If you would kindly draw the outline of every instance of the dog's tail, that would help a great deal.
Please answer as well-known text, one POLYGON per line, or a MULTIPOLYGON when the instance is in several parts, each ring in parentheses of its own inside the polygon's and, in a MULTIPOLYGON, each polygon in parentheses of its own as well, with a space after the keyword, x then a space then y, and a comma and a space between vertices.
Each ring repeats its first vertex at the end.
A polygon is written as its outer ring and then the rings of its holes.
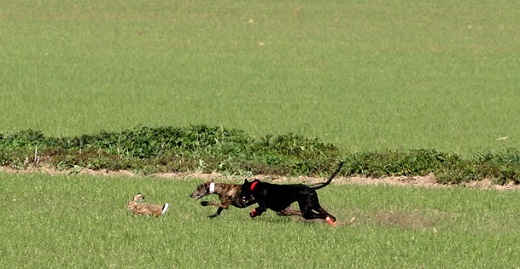
POLYGON ((335 176, 339 173, 341 169, 344 164, 344 161, 342 161, 338 166, 334 172, 330 175, 327 181, 313 185, 309 186, 313 189, 317 190, 326 186, 330 184, 335 176))
POLYGON ((163 214, 168 210, 169 206, 169 204, 167 203, 165 203, 162 208, 162 214, 163 214))

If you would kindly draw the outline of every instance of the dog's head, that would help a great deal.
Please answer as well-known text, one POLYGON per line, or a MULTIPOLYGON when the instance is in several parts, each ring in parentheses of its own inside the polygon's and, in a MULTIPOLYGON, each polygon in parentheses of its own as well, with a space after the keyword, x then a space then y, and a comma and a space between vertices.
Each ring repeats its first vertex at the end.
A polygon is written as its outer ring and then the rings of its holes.
POLYGON ((242 184, 241 191, 241 198, 243 202, 250 201, 248 200, 255 199, 253 191, 254 191, 257 185, 260 181, 261 180, 255 179, 253 181, 249 181, 246 179, 244 179, 244 183, 242 184))
POLYGON ((211 189, 211 187, 212 183, 214 187, 215 182, 214 184, 213 180, 210 180, 210 181, 200 184, 197 188, 190 196, 192 198, 197 200, 205 196, 212 194, 211 189))

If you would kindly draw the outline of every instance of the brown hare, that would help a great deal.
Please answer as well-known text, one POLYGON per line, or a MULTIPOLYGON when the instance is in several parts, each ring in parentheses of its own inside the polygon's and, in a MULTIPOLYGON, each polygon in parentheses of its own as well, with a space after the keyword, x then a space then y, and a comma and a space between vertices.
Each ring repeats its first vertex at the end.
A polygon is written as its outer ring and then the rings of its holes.
POLYGON ((139 203, 143 201, 144 197, 141 193, 138 193, 138 194, 134 196, 133 200, 128 202, 127 207, 127 208, 135 214, 151 216, 159 217, 165 213, 168 209, 170 204, 166 203, 161 206, 161 205, 141 203, 139 203))

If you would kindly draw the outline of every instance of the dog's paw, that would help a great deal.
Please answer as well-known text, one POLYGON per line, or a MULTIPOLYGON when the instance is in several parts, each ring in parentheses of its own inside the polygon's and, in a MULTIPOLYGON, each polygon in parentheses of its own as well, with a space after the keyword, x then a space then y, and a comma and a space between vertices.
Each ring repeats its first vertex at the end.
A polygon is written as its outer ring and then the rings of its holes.
POLYGON ((207 216, 210 218, 214 218, 218 216, 218 214, 215 214, 207 216))
POLYGON ((332 226, 337 226, 337 223, 335 218, 327 217, 325 218, 327 219, 325 219, 328 224, 332 226))
POLYGON ((260 215, 256 209, 253 209, 249 214, 251 218, 255 218, 255 217, 260 215))
POLYGON ((203 206, 208 206, 209 204, 209 202, 207 201, 202 201, 199 203, 203 206))

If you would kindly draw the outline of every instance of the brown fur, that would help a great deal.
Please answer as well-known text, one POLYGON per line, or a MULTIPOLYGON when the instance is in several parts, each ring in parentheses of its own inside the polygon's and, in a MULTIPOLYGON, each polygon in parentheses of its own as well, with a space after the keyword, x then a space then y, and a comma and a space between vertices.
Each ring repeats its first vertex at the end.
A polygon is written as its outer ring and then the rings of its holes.
MULTIPOLYGON (((200 184, 194 192, 189 196, 192 198, 197 200, 201 198, 212 194, 217 194, 220 200, 220 204, 212 201, 201 201, 201 206, 214 206, 218 208, 215 214, 208 216, 211 218, 217 217, 224 209, 228 209, 230 205, 234 206, 238 208, 245 208, 257 202, 253 199, 243 199, 241 193, 242 185, 238 184, 224 183, 216 183, 211 180, 204 183, 200 184), (214 183, 214 188, 213 193, 210 190, 210 185, 214 183)), ((299 211, 292 209, 290 206, 286 208, 277 212, 277 214, 282 216, 297 215, 301 215, 299 211)))
POLYGON ((166 202, 162 207, 161 205, 153 204, 140 203, 144 198, 144 196, 140 193, 139 193, 135 196, 134 196, 133 200, 128 202, 127 204, 127 208, 135 214, 159 217, 165 213, 169 206, 166 202))

